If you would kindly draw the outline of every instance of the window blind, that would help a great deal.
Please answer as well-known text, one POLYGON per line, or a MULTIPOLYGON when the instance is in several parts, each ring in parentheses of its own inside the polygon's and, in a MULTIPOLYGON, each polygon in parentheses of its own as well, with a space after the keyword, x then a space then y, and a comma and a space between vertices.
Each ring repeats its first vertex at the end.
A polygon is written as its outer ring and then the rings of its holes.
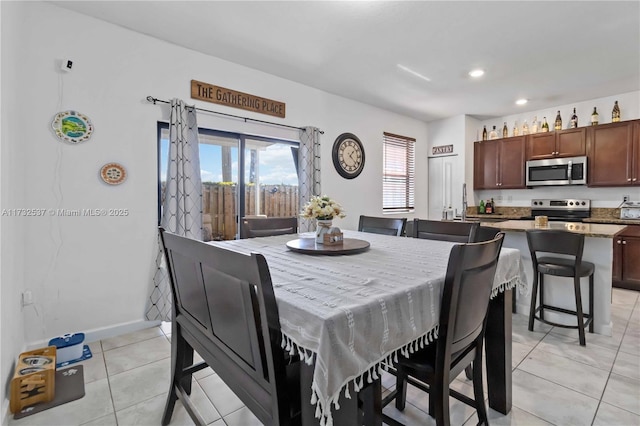
POLYGON ((414 207, 415 179, 415 139, 385 132, 383 134, 383 212, 399 212, 412 211, 414 207))

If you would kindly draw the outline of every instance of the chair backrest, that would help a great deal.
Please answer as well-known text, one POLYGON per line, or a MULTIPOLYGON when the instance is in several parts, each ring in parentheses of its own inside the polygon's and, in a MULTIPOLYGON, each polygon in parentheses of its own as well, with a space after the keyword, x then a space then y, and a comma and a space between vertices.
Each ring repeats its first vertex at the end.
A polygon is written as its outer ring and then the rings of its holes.
POLYGON ((461 244, 453 247, 450 255, 446 273, 441 308, 439 327, 439 339, 444 338, 446 354, 444 359, 448 359, 454 353, 466 348, 478 338, 482 333, 490 299, 498 260, 504 237, 504 233, 499 233, 495 239, 485 242, 461 244))
POLYGON ((243 218, 241 229, 241 238, 248 238, 292 234, 297 233, 298 229, 298 221, 297 217, 274 217, 270 218, 243 218))
POLYGON ((526 230, 527 240, 533 263, 537 267, 538 259, 537 252, 567 255, 575 257, 575 265, 581 264, 585 238, 584 234, 580 234, 562 230, 547 230, 539 229, 537 230, 526 230))
POLYGON ((380 234, 400 236, 403 235, 405 227, 407 222, 407 218, 390 218, 366 216, 360 215, 359 222, 358 231, 380 234))
POLYGON ((474 228, 478 226, 478 223, 445 221, 438 221, 418 219, 414 219, 413 230, 413 236, 417 238, 437 240, 465 243, 469 242, 474 228))
POLYGON ((491 240, 495 238, 497 233, 501 232, 498 228, 483 226, 478 226, 474 228, 473 233, 470 238, 469 242, 482 242, 491 240))
POLYGON ((285 355, 280 345, 281 337, 278 309, 273 291, 270 273, 265 258, 260 254, 254 253, 247 255, 166 232, 161 227, 160 232, 165 252, 173 296, 173 316, 178 325, 174 330, 180 330, 180 336, 172 336, 172 339, 183 338, 191 345, 254 414, 265 424, 286 424, 295 393, 287 390, 285 355))

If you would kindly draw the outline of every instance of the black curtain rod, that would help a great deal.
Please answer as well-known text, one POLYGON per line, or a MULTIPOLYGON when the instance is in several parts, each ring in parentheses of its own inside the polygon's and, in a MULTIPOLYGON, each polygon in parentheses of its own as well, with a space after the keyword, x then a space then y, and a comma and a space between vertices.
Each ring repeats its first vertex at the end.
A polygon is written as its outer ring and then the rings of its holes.
MULTIPOLYGON (((198 111, 206 112, 243 120, 246 122, 249 121, 254 122, 276 126, 304 131, 307 129, 278 123, 261 120, 229 114, 211 110, 196 107, 194 108, 198 111)), ((158 99, 151 96, 147 96, 146 99, 149 102, 154 104, 154 105, 158 102, 166 104, 170 104, 170 102, 165 100, 158 99)), ((320 134, 324 134, 324 131, 320 130, 319 131, 320 134)))

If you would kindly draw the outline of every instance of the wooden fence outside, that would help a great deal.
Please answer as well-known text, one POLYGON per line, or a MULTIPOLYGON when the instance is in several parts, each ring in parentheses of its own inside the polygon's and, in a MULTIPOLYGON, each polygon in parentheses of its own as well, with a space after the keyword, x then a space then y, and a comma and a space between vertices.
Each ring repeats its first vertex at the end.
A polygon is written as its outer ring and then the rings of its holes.
MULTIPOLYGON (((203 227, 205 232, 204 240, 225 240, 234 239, 237 232, 236 217, 237 213, 236 202, 237 184, 203 183, 203 227)), ((254 215, 259 214, 271 217, 290 217, 299 215, 298 200, 298 187, 291 185, 261 185, 257 187, 253 185, 245 185, 245 215, 254 215), (259 208, 256 210, 256 198, 258 198, 259 208)))

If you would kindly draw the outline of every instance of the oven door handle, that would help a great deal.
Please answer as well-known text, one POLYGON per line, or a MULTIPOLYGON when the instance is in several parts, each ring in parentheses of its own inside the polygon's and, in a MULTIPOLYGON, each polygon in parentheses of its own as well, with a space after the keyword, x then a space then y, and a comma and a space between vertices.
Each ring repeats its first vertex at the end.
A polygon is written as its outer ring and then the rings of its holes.
POLYGON ((567 180, 568 180, 570 184, 572 180, 572 161, 568 161, 567 166, 567 180))

